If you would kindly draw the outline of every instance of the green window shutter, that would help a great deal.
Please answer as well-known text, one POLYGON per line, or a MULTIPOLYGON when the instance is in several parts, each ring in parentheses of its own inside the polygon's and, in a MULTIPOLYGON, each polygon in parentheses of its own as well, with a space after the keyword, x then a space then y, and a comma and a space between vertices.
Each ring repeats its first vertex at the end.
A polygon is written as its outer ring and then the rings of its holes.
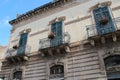
POLYGON ((57 28, 56 31, 57 29, 56 34, 58 36, 62 36, 62 21, 58 22, 56 22, 56 26, 57 28))
POLYGON ((23 33, 25 34, 21 34, 19 42, 19 46, 17 52, 17 54, 24 54, 25 52, 27 42, 28 34, 29 33, 23 33))
POLYGON ((98 34, 98 35, 102 35, 107 33, 114 32, 116 30, 115 27, 114 23, 112 19, 112 17, 109 10, 108 6, 103 6, 105 7, 101 7, 94 10, 93 11, 95 21, 96 27, 98 34), (105 17, 107 19, 107 23, 105 24, 101 24, 101 22, 102 22, 105 17))
POLYGON ((62 39, 63 41, 62 36, 62 21, 54 23, 51 25, 51 33, 52 31, 55 35, 55 38, 51 40, 50 41, 50 45, 51 47, 56 46, 62 44, 62 39))
POLYGON ((25 34, 21 34, 19 42, 19 47, 22 46, 26 45, 27 41, 28 33, 23 33, 25 34))

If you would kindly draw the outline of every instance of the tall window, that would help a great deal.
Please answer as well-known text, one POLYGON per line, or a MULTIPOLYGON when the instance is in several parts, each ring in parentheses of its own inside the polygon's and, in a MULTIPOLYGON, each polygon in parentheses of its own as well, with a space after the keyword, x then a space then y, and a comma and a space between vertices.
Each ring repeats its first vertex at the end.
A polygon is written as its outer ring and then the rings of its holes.
POLYGON ((95 21, 97 31, 99 35, 106 34, 107 33, 114 32, 115 31, 115 27, 114 23, 112 19, 112 14, 111 16, 110 10, 108 6, 102 6, 104 7, 100 7, 94 10, 93 9, 93 13, 95 21))
POLYGON ((62 28, 63 22, 61 21, 57 22, 56 22, 52 24, 51 25, 51 32, 56 36, 54 38, 50 40, 50 44, 52 45, 50 45, 51 47, 60 45, 61 43, 62 45, 62 37, 63 39, 62 34, 62 28))
POLYGON ((25 46, 27 42, 28 33, 25 33, 21 34, 19 42, 19 48, 21 46, 25 46))
POLYGON ((64 66, 62 65, 54 65, 56 66, 52 66, 50 69, 50 75, 60 74, 64 74, 64 66))
POLYGON ((22 71, 17 71, 13 73, 13 80, 22 80, 22 71))
POLYGON ((21 54, 25 53, 27 41, 28 33, 25 33, 21 34, 19 42, 18 51, 17 49, 17 54, 21 54))

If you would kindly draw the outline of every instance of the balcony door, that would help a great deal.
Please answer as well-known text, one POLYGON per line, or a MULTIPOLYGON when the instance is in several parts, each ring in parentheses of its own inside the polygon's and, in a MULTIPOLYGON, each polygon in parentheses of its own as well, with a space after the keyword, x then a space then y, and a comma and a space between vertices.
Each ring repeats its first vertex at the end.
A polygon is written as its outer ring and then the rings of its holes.
POLYGON ((93 11, 95 22, 98 35, 102 35, 108 33, 113 32, 117 29, 115 29, 114 21, 112 19, 112 15, 111 14, 108 6, 103 6, 105 7, 100 7, 94 10, 93 11))
POLYGON ((54 33, 55 37, 54 38, 50 40, 50 45, 51 47, 60 45, 61 43, 62 45, 62 39, 63 41, 62 36, 62 21, 58 21, 60 22, 56 22, 51 25, 51 32, 54 33))
POLYGON ((28 33, 25 33, 21 34, 19 42, 19 44, 17 52, 18 55, 24 54, 25 52, 27 41, 28 33))

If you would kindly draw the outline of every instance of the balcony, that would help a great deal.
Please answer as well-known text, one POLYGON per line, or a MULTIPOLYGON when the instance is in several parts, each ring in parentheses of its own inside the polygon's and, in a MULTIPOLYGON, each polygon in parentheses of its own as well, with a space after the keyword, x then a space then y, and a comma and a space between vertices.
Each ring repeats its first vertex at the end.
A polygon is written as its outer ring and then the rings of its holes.
POLYGON ((56 37, 53 39, 46 38, 42 39, 40 39, 40 46, 39 51, 43 53, 45 54, 43 55, 54 55, 56 53, 65 53, 66 51, 66 46, 67 48, 70 42, 70 36, 68 32, 65 33, 64 32, 62 36, 56 37))
POLYGON ((116 18, 112 20, 115 26, 115 29, 117 30, 113 31, 112 32, 111 27, 106 28, 106 31, 104 31, 104 34, 98 34, 96 26, 98 26, 94 24, 92 25, 88 25, 86 28, 87 32, 88 40, 90 40, 91 44, 95 46, 95 45, 103 43, 103 44, 113 42, 119 41, 120 39, 120 17, 119 17, 117 18, 116 18))
POLYGON ((7 50, 5 57, 8 61, 8 62, 13 63, 17 62, 16 63, 18 62, 25 61, 29 58, 26 56, 30 54, 31 47, 27 45, 28 46, 23 46, 16 48, 18 49, 14 49, 12 48, 7 50))

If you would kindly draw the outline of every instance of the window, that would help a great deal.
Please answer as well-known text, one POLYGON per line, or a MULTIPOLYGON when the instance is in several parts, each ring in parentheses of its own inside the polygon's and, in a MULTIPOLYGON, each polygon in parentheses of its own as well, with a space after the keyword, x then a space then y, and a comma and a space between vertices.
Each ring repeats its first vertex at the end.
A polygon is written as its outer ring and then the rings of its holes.
POLYGON ((62 34, 62 21, 58 21, 60 22, 56 22, 51 25, 51 32, 55 33, 56 36, 61 36, 62 34))
POLYGON ((25 33, 21 34, 19 42, 19 47, 22 46, 26 45, 27 41, 28 33, 25 33))
POLYGON ((13 80, 22 80, 22 71, 17 71, 13 73, 13 80))
POLYGON ((50 69, 50 75, 60 74, 64 74, 64 66, 62 65, 54 65, 56 66, 52 66, 50 69))
POLYGON ((119 68, 120 64, 120 55, 112 55, 104 59, 105 64, 106 68, 106 71, 108 80, 120 80, 120 66, 119 68))
POLYGON ((98 34, 99 35, 106 34, 107 33, 114 32, 115 31, 115 27, 114 23, 112 19, 112 14, 111 16, 110 10, 108 6, 102 6, 104 7, 100 7, 94 10, 93 9, 93 13, 95 21, 96 27, 98 34))
POLYGON ((25 33, 21 34, 19 42, 19 45, 17 50, 17 54, 20 54, 18 55, 25 53, 26 46, 27 42, 28 33, 25 33))
POLYGON ((62 34, 62 23, 63 25, 62 21, 58 21, 60 22, 56 22, 52 24, 51 25, 51 33, 52 33, 56 36, 54 38, 50 40, 50 46, 52 47, 57 46, 61 44, 62 44, 62 37, 63 39, 62 34))
POLYGON ((120 65, 120 55, 113 55, 115 56, 110 56, 106 58, 105 59, 105 63, 106 67, 115 66, 120 65))

